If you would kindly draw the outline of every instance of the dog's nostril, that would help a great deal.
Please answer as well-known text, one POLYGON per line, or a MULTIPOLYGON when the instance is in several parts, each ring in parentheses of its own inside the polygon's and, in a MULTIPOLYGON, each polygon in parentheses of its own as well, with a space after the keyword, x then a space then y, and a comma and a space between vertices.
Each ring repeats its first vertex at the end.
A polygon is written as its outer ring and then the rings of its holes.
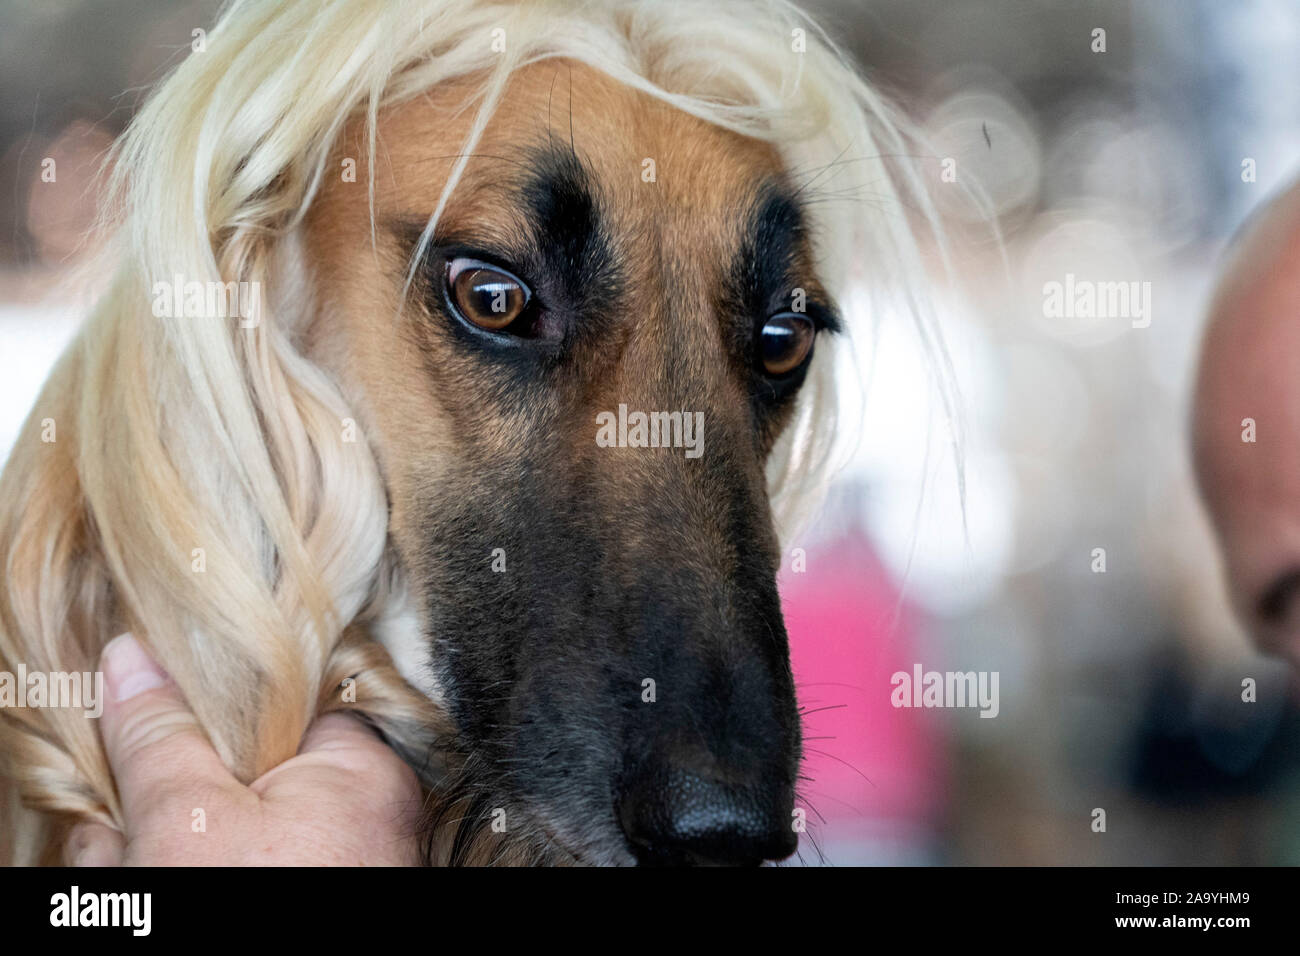
POLYGON ((636 776, 624 787, 618 801, 619 822, 640 865, 758 865, 764 861, 781 859, 793 853, 798 843, 787 801, 775 800, 757 788, 731 785, 684 771, 672 770, 636 776))

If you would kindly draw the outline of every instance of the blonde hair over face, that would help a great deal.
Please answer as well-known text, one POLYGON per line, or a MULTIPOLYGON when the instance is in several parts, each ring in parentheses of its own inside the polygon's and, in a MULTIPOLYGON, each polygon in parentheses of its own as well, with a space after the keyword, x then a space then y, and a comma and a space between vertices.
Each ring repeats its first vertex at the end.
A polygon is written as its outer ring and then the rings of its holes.
MULTIPOLYGON (((344 123, 364 114, 373 157, 378 111, 456 78, 481 78, 472 128, 424 235, 427 240, 513 70, 555 56, 580 61, 708 122, 776 145, 796 185, 834 189, 808 207, 821 281, 834 296, 858 286, 872 294, 845 317, 851 334, 869 326, 874 305, 901 294, 938 368, 947 364, 923 295, 926 279, 914 220, 935 223, 926 186, 939 164, 920 159, 893 110, 812 22, 787 0, 517 0, 234 0, 205 39, 158 87, 114 149, 107 232, 112 281, 43 390, 0 481, 0 669, 93 671, 104 643, 126 628, 142 639, 177 682, 225 763, 247 781, 294 754, 306 726, 321 711, 347 707, 368 716, 414 762, 447 730, 444 716, 404 682, 365 630, 397 602, 402 584, 387 547, 387 499, 372 455, 340 440, 340 423, 351 414, 342 390, 304 353, 300 335, 313 314, 309 263, 297 261, 295 238, 344 123), (179 275, 193 281, 258 281, 268 292, 258 324, 153 315, 152 283, 179 275), (344 677, 355 678, 355 704, 337 690, 344 677), (55 421, 56 441, 40 441, 44 419, 55 421), (191 567, 196 548, 204 550, 202 574, 191 567)), ((87 817, 121 828, 123 816, 95 725, 77 710, 0 710, 0 765, 7 780, 5 835, 16 863, 46 860, 60 821, 87 817)), ((791 532, 817 502, 845 447, 835 425, 843 393, 856 387, 837 343, 819 349, 792 422, 771 458, 768 480, 779 531, 791 532)))

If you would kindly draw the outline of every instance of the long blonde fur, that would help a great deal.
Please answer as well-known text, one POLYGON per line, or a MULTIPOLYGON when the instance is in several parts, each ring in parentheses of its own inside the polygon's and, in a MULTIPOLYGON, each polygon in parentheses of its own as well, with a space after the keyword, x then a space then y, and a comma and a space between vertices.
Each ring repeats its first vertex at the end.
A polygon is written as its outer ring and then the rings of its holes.
MULTIPOLYGON (((807 18, 785 0, 714 0, 707 4, 661 0, 235 0, 206 39, 158 88, 114 150, 108 249, 112 283, 44 387, 0 480, 0 669, 91 671, 105 642, 128 628, 142 639, 176 680, 223 759, 241 779, 250 780, 293 754, 307 725, 322 710, 350 707, 372 718, 405 754, 418 761, 445 729, 441 712, 404 682, 365 631, 397 601, 402 581, 387 546, 387 500, 374 460, 364 445, 341 442, 339 423, 351 415, 344 384, 331 381, 304 351, 302 334, 314 317, 310 267, 297 252, 297 234, 345 121, 366 114, 372 154, 378 111, 458 77, 481 77, 475 133, 458 147, 468 155, 515 68, 554 56, 579 60, 711 123, 777 144, 795 182, 829 197, 810 205, 823 282, 835 294, 853 285, 908 296, 922 334, 943 361, 920 296, 925 275, 909 209, 928 215, 925 183, 938 169, 916 155, 888 106, 807 18), (150 308, 152 283, 178 275, 197 281, 256 281, 271 294, 254 329, 231 320, 156 317, 150 308), (337 690, 345 677, 355 677, 355 704, 337 690), (41 440, 51 420, 56 440, 41 440)), ((121 828, 123 815, 94 723, 75 710, 0 710, 4 834, 16 863, 48 861, 66 822, 87 817, 121 828)), ((789 531, 816 500, 836 460, 835 412, 845 383, 833 348, 819 349, 794 422, 773 456, 770 477, 779 528, 789 531)))

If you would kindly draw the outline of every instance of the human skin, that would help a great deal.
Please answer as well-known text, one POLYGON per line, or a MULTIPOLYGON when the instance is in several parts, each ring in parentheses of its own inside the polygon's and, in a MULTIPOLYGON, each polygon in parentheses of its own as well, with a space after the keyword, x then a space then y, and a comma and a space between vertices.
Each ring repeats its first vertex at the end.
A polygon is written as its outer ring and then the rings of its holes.
POLYGON ((1294 185, 1255 214, 1234 245, 1213 299, 1198 370, 1193 407, 1193 452, 1198 481, 1220 543, 1229 591, 1235 611, 1263 649, 1282 655, 1300 669, 1300 330, 1300 185, 1294 185))
POLYGON ((329 714, 310 726, 297 755, 246 786, 230 774, 203 733, 178 690, 132 636, 122 635, 106 646, 101 661, 106 691, 100 728, 125 815, 125 833, 94 822, 82 822, 72 829, 63 849, 66 863, 77 866, 410 865, 417 862, 415 827, 422 796, 415 774, 373 731, 351 715, 329 714))

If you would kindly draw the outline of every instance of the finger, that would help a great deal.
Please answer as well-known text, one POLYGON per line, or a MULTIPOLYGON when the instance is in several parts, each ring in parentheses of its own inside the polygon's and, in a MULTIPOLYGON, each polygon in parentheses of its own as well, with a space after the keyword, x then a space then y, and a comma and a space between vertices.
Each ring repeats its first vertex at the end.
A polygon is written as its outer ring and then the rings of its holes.
POLYGON ((102 867, 121 866, 124 857, 125 841, 117 830, 94 821, 83 821, 74 826, 64 843, 64 860, 66 865, 77 867, 102 867))
POLYGON ((418 783, 413 771, 365 721, 350 714, 336 712, 319 717, 305 733, 297 757, 272 769, 250 785, 250 789, 264 799, 293 795, 324 780, 333 796, 364 794, 368 800, 399 794, 404 797, 418 792, 418 783))
POLYGON ((211 746, 177 688, 132 635, 123 634, 106 645, 101 661, 107 692, 99 727, 122 801, 128 832, 135 830, 142 818, 153 814, 181 812, 187 816, 196 796, 209 797, 213 790, 239 786, 211 746))
POLYGON ((375 730, 362 719, 346 713, 336 712, 318 717, 308 729, 299 747, 299 754, 331 750, 355 749, 372 750, 388 750, 387 746, 375 730))
POLYGON ((253 792, 265 798, 274 786, 283 787, 287 776, 297 786, 313 779, 322 770, 328 770, 327 776, 334 781, 336 790, 349 782, 355 773, 371 779, 378 773, 382 778, 395 774, 399 776, 405 765, 374 730, 361 719, 346 713, 334 712, 317 718, 305 733, 295 758, 270 770, 249 786, 253 792), (337 773, 341 770, 347 772, 343 777, 337 773))

